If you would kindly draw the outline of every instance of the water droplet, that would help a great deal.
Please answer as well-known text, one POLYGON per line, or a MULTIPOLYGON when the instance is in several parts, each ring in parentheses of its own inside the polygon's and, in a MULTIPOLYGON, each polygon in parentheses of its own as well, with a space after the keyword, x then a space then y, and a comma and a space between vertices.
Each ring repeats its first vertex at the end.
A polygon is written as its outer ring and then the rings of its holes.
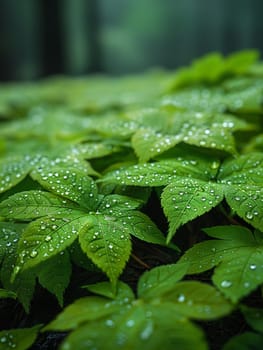
POLYGON ((5 343, 7 340, 8 339, 4 336, 0 338, 0 342, 3 343, 5 343))
POLYGON ((148 324, 140 334, 140 338, 143 340, 147 340, 151 335, 153 332, 153 326, 152 322, 150 323, 148 323, 148 324))
POLYGON ((254 270, 258 267, 254 264, 252 264, 248 267, 252 270, 254 270))
POLYGON ((184 302, 185 300, 185 295, 183 294, 179 294, 178 299, 177 297, 178 302, 184 302))
POLYGON ((232 286, 232 282, 228 280, 223 280, 221 283, 221 287, 226 288, 231 287, 232 286))
POLYGON ((126 326, 129 327, 133 327, 135 323, 134 320, 129 320, 126 322, 126 326))
POLYGON ((37 256, 38 254, 39 253, 35 250, 32 250, 30 254, 30 257, 33 258, 37 256))
POLYGON ((246 218, 250 220, 253 219, 253 214, 251 212, 247 212, 246 214, 246 218))
POLYGON ((109 319, 105 321, 106 326, 110 327, 114 327, 114 323, 113 320, 109 319))

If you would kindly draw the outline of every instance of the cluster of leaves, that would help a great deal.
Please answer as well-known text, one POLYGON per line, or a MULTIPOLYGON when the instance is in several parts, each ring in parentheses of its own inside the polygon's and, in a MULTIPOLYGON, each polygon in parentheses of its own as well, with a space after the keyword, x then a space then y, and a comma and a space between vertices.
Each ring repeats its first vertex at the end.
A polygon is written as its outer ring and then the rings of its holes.
POLYGON ((1 87, 0 114, 0 278, 2 299, 17 299, 30 316, 30 306, 39 285, 55 296, 63 309, 65 292, 71 293, 73 276, 72 271, 84 270, 95 276, 98 283, 94 284, 87 279, 85 290, 88 296, 78 299, 71 294, 71 303, 48 325, 33 324, 33 327, 2 330, 0 334, 0 349, 28 349, 34 342, 39 332, 70 332, 59 349, 109 349, 109 345, 115 349, 207 349, 216 345, 208 342, 205 330, 208 321, 213 320, 215 326, 224 317, 242 316, 246 331, 229 339, 225 339, 224 350, 249 349, 251 344, 259 349, 263 339, 263 309, 261 291, 263 279, 263 67, 256 51, 243 51, 226 57, 216 54, 211 54, 174 73, 158 71, 139 76, 120 78, 92 77, 72 80, 63 78, 48 80, 33 84, 16 84, 1 87), (149 246, 166 252, 172 260, 155 267, 137 256, 138 241, 142 252, 149 246), (137 287, 128 283, 127 271, 132 258, 150 270, 137 277, 137 287), (257 305, 252 304, 256 297, 257 305))

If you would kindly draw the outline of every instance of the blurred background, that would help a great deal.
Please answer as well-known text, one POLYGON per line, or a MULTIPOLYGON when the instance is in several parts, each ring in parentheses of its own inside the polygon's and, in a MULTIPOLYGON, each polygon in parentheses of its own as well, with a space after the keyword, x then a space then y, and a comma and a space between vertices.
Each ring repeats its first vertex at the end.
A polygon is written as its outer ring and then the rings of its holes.
POLYGON ((0 0, 0 81, 17 80, 33 80, 54 74, 81 75, 100 72, 116 75, 135 72, 140 72, 153 67, 175 68, 189 63, 195 58, 212 51, 219 51, 225 54, 245 48, 255 48, 263 53, 263 23, 262 19, 263 7, 263 0, 0 0))

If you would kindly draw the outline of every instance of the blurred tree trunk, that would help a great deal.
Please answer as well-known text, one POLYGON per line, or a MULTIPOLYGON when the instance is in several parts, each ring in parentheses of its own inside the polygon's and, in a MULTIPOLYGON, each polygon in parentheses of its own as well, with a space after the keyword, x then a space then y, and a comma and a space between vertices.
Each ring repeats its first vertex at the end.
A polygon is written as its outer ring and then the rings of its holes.
POLYGON ((42 71, 43 75, 49 75, 63 73, 64 69, 63 65, 62 44, 61 23, 60 8, 60 4, 59 0, 40 0, 41 4, 41 18, 38 19, 42 22, 42 31, 40 39, 42 43, 42 71))
POLYGON ((98 0, 60 0, 62 15, 63 41, 62 43, 65 60, 65 72, 72 74, 84 74, 90 72, 97 72, 101 70, 101 54, 99 38, 100 28, 98 0))
POLYGON ((22 1, 12 0, 0 0, 0 80, 10 80, 17 79, 22 80, 35 78, 39 76, 41 71, 41 43, 39 40, 40 30, 41 30, 39 21, 40 13, 40 2, 33 0, 22 1))

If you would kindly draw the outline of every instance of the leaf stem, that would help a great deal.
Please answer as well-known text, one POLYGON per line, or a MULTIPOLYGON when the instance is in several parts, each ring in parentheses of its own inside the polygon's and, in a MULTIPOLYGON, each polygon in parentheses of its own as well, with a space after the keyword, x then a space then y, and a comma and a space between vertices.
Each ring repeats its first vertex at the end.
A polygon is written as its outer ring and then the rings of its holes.
POLYGON ((144 262, 138 257, 134 254, 131 254, 132 258, 142 266, 147 269, 150 269, 150 266, 144 262))

